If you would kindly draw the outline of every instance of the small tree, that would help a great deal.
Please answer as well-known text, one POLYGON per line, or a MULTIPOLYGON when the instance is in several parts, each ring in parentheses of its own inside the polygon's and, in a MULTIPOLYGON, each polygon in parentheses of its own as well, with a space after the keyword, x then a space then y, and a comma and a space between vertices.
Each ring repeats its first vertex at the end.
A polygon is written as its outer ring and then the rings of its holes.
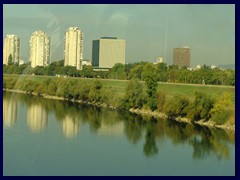
POLYGON ((210 113, 212 117, 212 120, 216 122, 216 124, 224 124, 227 120, 230 114, 230 113, 226 108, 230 103, 230 94, 226 93, 225 93, 217 99, 214 104, 212 109, 211 109, 210 113))
POLYGON ((184 116, 186 115, 186 111, 185 110, 186 108, 189 104, 189 100, 186 98, 180 95, 179 96, 175 96, 164 105, 164 111, 168 116, 173 117, 180 116, 184 116))
POLYGON ((127 87, 125 96, 123 102, 124 100, 123 105, 126 109, 133 108, 141 108, 145 102, 145 95, 143 91, 143 87, 141 83, 137 79, 133 79, 131 80, 130 80, 127 87))
POLYGON ((157 83, 158 80, 157 71, 154 65, 149 63, 144 66, 144 70, 142 74, 144 80, 147 87, 147 91, 146 91, 148 95, 148 106, 149 106, 151 110, 153 110, 157 109, 156 91, 157 89, 158 84, 157 83))
POLYGON ((10 54, 8 58, 8 65, 13 65, 13 61, 12 54, 10 54))

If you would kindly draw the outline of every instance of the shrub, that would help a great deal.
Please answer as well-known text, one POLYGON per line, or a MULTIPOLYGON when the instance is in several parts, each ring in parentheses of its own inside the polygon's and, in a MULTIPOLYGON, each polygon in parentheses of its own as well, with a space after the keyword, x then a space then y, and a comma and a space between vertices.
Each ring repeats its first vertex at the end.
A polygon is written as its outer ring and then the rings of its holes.
POLYGON ((212 116, 212 120, 218 125, 221 125, 225 123, 228 119, 230 115, 230 112, 224 109, 220 111, 219 111, 212 116))
POLYGON ((186 110, 186 108, 189 104, 189 100, 186 98, 182 96, 174 96, 171 100, 167 101, 165 105, 164 106, 164 112, 169 116, 185 116, 186 114, 185 108, 186 110))
POLYGON ((123 101, 123 105, 126 109, 135 108, 141 108, 146 101, 146 95, 143 91, 143 87, 139 80, 133 79, 131 80, 130 80, 127 86, 126 93, 123 101))
POLYGON ((166 94, 163 92, 159 91, 157 94, 157 109, 159 112, 163 112, 163 108, 166 100, 166 94))

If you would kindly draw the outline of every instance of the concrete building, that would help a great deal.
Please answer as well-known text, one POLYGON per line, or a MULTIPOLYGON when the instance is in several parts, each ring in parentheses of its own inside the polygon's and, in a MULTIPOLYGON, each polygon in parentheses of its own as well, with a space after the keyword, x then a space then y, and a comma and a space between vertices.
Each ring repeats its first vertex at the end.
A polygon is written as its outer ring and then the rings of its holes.
POLYGON ((17 64, 19 63, 20 45, 20 39, 16 36, 18 35, 12 34, 11 35, 7 35, 5 39, 4 40, 3 57, 3 64, 9 65, 8 64, 9 60, 13 61, 12 62, 12 63, 17 64))
POLYGON ((92 47, 92 64, 94 67, 105 68, 111 68, 115 65, 113 64, 120 63, 125 64, 125 40, 119 39, 118 39, 115 37, 103 37, 98 40, 93 40, 92 47))
POLYGON ((82 69, 83 51, 83 33, 79 28, 75 27, 70 27, 65 33, 65 40, 64 61, 64 66, 72 66, 76 67, 76 69, 80 70, 82 69))
POLYGON ((187 66, 185 67, 190 67, 190 48, 188 47, 185 47, 181 48, 175 48, 173 51, 173 63, 174 65, 178 65, 180 67, 187 66))
POLYGON ((48 66, 50 63, 50 38, 47 34, 47 33, 40 31, 35 31, 32 35, 30 39, 30 57, 31 67, 42 66, 48 66))

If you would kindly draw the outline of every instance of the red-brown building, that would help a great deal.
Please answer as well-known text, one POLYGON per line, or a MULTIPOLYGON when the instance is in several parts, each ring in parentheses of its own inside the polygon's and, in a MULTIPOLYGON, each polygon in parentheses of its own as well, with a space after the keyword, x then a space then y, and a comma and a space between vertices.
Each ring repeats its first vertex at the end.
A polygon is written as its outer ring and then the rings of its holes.
POLYGON ((173 63, 174 65, 178 65, 180 67, 187 66, 185 67, 190 67, 190 48, 188 47, 185 47, 181 48, 174 48, 173 53, 173 63))

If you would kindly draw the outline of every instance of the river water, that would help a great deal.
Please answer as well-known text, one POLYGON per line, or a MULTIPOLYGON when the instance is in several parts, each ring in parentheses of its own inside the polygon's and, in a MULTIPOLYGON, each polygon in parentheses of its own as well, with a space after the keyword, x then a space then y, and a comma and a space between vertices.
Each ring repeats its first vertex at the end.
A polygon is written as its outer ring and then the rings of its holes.
POLYGON ((219 129, 210 130, 210 129, 177 122, 169 120, 157 120, 152 118, 133 115, 127 112, 122 112, 106 109, 102 109, 66 102, 54 100, 49 100, 29 95, 4 92, 3 99, 3 175, 51 175, 60 176, 93 175, 151 175, 178 176, 182 175, 186 176, 191 175, 235 175, 235 133, 226 131, 219 129))

